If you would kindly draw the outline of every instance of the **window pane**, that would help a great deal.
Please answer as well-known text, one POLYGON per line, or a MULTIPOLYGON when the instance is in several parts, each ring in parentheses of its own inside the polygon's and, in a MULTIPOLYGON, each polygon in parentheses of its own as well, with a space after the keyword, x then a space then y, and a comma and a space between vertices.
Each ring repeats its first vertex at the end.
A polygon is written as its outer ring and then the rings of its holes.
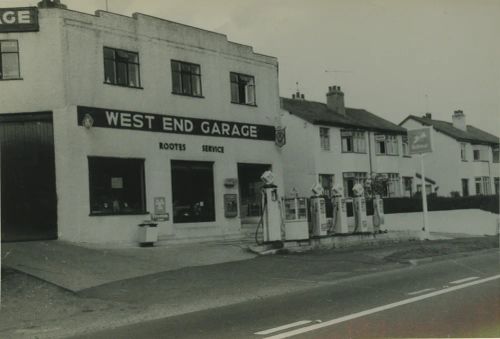
POLYGON ((115 51, 116 55, 116 58, 122 61, 128 61, 129 57, 129 53, 124 51, 117 50, 115 51))
POLYGON ((1 73, 2 73, 1 77, 4 79, 15 79, 20 77, 19 68, 18 54, 16 53, 9 53, 5 54, 2 54, 2 68, 1 73))
POLYGON ((191 65, 191 73, 198 75, 200 75, 200 66, 198 65, 191 65))
POLYGON ((1 41, 0 44, 1 48, 0 49, 1 52, 18 52, 18 42, 16 41, 1 41))
POLYGON ((239 102, 239 98, 238 83, 231 82, 231 101, 236 103, 239 102))
POLYGON ((180 72, 180 63, 176 61, 172 61, 171 63, 172 71, 175 72, 180 72))
POLYGON ((115 63, 111 60, 105 60, 104 64, 105 70, 105 82, 110 83, 116 83, 115 73, 115 69, 114 67, 115 63))
POLYGON ((192 91, 192 95, 202 96, 201 95, 201 80, 199 75, 193 75, 192 78, 192 87, 193 85, 192 91))
POLYGON ((128 86, 127 71, 127 65, 126 63, 118 62, 116 64, 116 83, 121 85, 125 85, 128 86))
POLYGON ((191 80, 191 76, 187 73, 182 73, 182 87, 183 85, 182 92, 184 94, 192 94, 191 80))
POLYGON ((89 174, 90 196, 91 214, 115 214, 142 213, 146 210, 145 206, 144 191, 144 161, 136 159, 98 158, 89 158, 89 174))
POLYGON ((138 54, 137 53, 133 53, 129 52, 128 54, 128 58, 129 62, 136 63, 136 64, 139 63, 138 56, 138 54))
POLYGON ((181 84, 181 74, 179 73, 173 73, 172 76, 172 92, 177 93, 182 93, 181 84))
POLYGON ((255 104, 255 87, 252 85, 247 85, 246 88, 246 103, 249 104, 255 104))
POLYGON ((134 87, 138 87, 140 86, 139 71, 139 66, 136 64, 130 64, 128 65, 129 69, 129 84, 127 85, 134 87))
POLYGON ((113 59, 115 58, 115 54, 113 49, 108 48, 104 48, 104 57, 108 59, 113 59))

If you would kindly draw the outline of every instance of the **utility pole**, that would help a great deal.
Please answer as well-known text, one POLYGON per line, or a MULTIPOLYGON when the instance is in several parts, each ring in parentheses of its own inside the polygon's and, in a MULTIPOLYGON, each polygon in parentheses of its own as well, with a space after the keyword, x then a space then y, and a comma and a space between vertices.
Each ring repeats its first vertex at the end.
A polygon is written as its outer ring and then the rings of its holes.
POLYGON ((105 0, 106 10, 107 11, 109 12, 109 5, 108 0, 105 0))

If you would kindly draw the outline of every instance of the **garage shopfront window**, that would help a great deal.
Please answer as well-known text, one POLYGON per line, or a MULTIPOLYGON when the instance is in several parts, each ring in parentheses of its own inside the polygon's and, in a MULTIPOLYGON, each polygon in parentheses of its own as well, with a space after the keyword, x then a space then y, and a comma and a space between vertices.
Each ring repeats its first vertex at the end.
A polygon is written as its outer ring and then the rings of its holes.
POLYGON ((171 167, 172 192, 173 210, 173 223, 187 223, 208 222, 215 221, 214 186, 213 163, 209 162, 185 161, 179 161, 171 160, 171 167))
POLYGON ((144 159, 131 159, 100 157, 88 157, 89 173, 90 199, 90 215, 97 215, 146 214, 144 174, 144 159))

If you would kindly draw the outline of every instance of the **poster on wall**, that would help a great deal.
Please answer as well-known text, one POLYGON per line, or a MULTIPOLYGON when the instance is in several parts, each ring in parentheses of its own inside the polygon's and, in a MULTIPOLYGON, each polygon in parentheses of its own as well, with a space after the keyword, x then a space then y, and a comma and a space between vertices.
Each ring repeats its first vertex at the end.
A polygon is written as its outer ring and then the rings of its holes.
POLYGON ((225 217, 228 218, 233 218, 238 216, 237 194, 224 194, 224 205, 225 217))

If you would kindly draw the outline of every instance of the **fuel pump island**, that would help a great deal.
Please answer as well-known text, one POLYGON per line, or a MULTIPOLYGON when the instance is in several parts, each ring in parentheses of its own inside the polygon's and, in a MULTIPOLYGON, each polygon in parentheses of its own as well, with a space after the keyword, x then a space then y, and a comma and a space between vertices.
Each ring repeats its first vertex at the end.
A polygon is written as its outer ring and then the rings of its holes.
POLYGON ((322 187, 318 182, 311 187, 312 196, 308 198, 295 196, 290 198, 279 197, 278 188, 274 183, 274 176, 271 171, 267 171, 262 174, 261 179, 264 184, 261 191, 261 217, 255 233, 256 244, 282 244, 288 241, 304 241, 316 238, 365 234, 381 233, 381 227, 384 223, 383 200, 378 196, 373 197, 373 216, 371 226, 369 223, 363 186, 359 184, 354 185, 352 203, 353 207, 353 217, 350 224, 347 212, 347 204, 351 203, 350 199, 344 197, 344 190, 339 184, 333 187, 331 197, 325 196, 322 187), (331 207, 331 214, 327 216, 327 205, 331 207), (259 230, 262 229, 262 235, 259 239, 259 230))

